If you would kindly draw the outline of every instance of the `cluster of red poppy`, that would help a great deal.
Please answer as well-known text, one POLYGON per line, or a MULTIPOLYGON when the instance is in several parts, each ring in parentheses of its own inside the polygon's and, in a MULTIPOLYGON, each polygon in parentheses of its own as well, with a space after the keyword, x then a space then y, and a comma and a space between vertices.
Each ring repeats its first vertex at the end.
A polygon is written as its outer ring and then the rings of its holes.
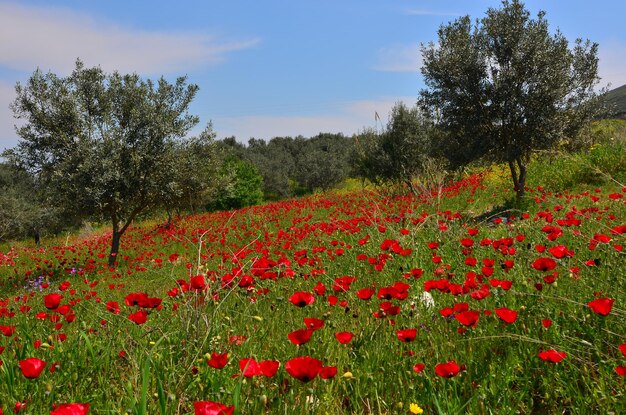
MULTIPOLYGON (((560 319, 549 313, 532 315, 520 304, 507 302, 513 295, 544 296, 564 280, 573 281, 591 276, 602 260, 623 255, 623 237, 626 226, 613 224, 621 218, 608 218, 604 233, 584 231, 585 220, 605 220, 611 213, 596 206, 580 209, 559 206, 536 213, 492 221, 486 228, 464 224, 462 215, 453 211, 420 212, 420 203, 429 203, 428 196, 388 198, 373 204, 374 194, 301 199, 250 208, 240 220, 233 212, 189 217, 183 225, 151 231, 131 230, 127 242, 126 268, 119 272, 94 259, 104 252, 107 238, 87 241, 84 246, 52 247, 55 259, 40 259, 26 272, 16 264, 17 254, 4 254, 2 266, 14 267, 16 275, 47 274, 55 282, 54 266, 65 267, 68 281, 47 283, 42 294, 31 292, 0 300, 0 331, 8 345, 0 346, 0 354, 9 346, 13 352, 23 345, 23 326, 10 319, 33 316, 38 324, 46 325, 46 336, 33 341, 33 354, 15 353, 10 356, 38 356, 50 361, 43 353, 68 337, 62 331, 75 320, 81 302, 93 301, 101 311, 98 323, 84 322, 87 333, 132 330, 150 330, 158 327, 161 316, 177 316, 181 305, 201 311, 220 303, 227 295, 236 295, 250 304, 262 302, 278 285, 297 279, 298 288, 290 288, 286 295, 294 325, 270 340, 285 343, 286 356, 270 356, 266 361, 253 358, 254 351, 241 355, 234 346, 253 343, 254 332, 229 335, 206 359, 208 373, 255 379, 251 384, 282 375, 282 370, 297 381, 308 383, 319 377, 336 383, 338 371, 359 370, 341 366, 334 357, 323 360, 304 354, 317 354, 308 348, 320 339, 330 339, 339 351, 352 352, 373 336, 365 336, 369 323, 378 327, 387 347, 400 356, 420 356, 425 362, 401 361, 415 373, 432 373, 441 378, 453 378, 467 370, 453 349, 438 358, 417 350, 421 337, 427 339, 433 325, 443 325, 446 334, 468 339, 484 328, 513 332, 523 324, 533 325, 540 334, 550 334, 559 329, 560 319), (160 270, 167 266, 177 283, 155 289, 155 293, 129 291, 117 279, 140 276, 148 270, 160 270), (419 240, 414 226, 431 226, 434 232, 427 241, 419 240), (424 292, 432 292, 438 308, 433 311, 419 297, 424 292), (180 247, 180 252, 166 254, 147 247, 156 245, 180 247), (333 319, 333 313, 354 317, 350 324, 333 319), (96 290, 106 286, 118 296, 111 298, 96 290), (327 211, 326 219, 315 220, 311 211, 327 211), (202 271, 190 257, 203 263, 202 271), (69 268, 72 263, 81 263, 79 268, 69 268), (232 356, 237 356, 226 371, 232 356)), ((619 294, 596 293, 570 301, 594 319, 610 325, 622 314, 619 294)), ((27 383, 58 369, 60 365, 31 357, 14 360, 27 383)), ((533 348, 532 355, 540 364, 561 362, 577 352, 550 340, 538 352, 533 348)), ((194 401, 195 414, 232 414, 235 407, 212 401, 194 401)), ((449 187, 445 192, 452 197, 465 190, 473 194, 481 185, 479 179, 473 178, 449 187)), ((89 404, 56 404, 51 414, 88 414, 89 404)), ((624 203, 619 192, 606 197, 608 203, 624 203)), ((615 374, 626 376, 624 362, 616 360, 615 374)), ((611 347, 614 356, 616 348, 626 357, 626 343, 611 347)), ((600 195, 589 194, 580 196, 598 202, 600 195)), ((19 401, 16 414, 31 403, 19 401)), ((130 349, 118 353, 121 358, 132 356, 130 349)), ((466 362, 471 369, 482 362, 466 362)), ((546 200, 541 194, 538 204, 546 200)))

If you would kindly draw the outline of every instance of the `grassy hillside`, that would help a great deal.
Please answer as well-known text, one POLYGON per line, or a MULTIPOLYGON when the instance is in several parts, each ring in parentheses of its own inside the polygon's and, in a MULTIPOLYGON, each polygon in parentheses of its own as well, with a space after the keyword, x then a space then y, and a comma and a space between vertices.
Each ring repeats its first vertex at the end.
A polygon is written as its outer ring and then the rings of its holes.
POLYGON ((536 160, 528 170, 533 186, 525 203, 514 203, 507 172, 498 170, 469 175, 419 196, 388 196, 369 190, 336 192, 230 211, 187 217, 167 228, 149 222, 130 229, 124 237, 117 269, 106 266, 110 234, 42 248, 21 247, 0 255, 0 410, 26 413, 87 414, 121 413, 136 414, 409 414, 626 413, 626 260, 626 187, 620 176, 626 170, 623 148, 608 142, 585 154, 552 160, 536 160))
POLYGON ((626 119, 626 85, 621 86, 608 92, 605 98, 606 102, 614 108, 614 112, 610 116, 610 118, 617 118, 626 119))

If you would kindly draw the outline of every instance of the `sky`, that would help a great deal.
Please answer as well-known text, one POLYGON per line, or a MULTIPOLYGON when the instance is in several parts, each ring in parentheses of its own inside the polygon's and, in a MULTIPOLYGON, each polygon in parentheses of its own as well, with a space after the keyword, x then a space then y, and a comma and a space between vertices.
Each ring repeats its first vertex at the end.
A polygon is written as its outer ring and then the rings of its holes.
MULTIPOLYGON (((227 1, 177 0, 34 0, 0 1, 0 150, 15 146, 19 140, 14 127, 18 122, 9 107, 15 96, 15 83, 26 81, 37 68, 63 76, 70 74, 78 57, 89 67, 99 66, 107 72, 136 73, 147 79, 165 78, 172 81, 183 75, 200 88, 189 112, 200 117, 200 123, 191 133, 199 133, 210 121, 219 138, 233 136, 245 144, 251 137, 268 140, 276 136, 313 136, 321 132, 351 134, 385 123, 391 107, 399 100, 413 106, 424 83, 419 70, 421 63, 420 44, 437 40, 437 28, 467 14, 474 19, 483 17, 487 8, 501 6, 498 0, 233 0, 227 1), (377 112, 382 121, 374 119, 377 112)), ((626 84, 626 3, 622 0, 534 0, 523 2, 533 16, 544 9, 552 32, 559 30, 572 42, 578 37, 599 43, 601 85, 614 88, 626 84)))

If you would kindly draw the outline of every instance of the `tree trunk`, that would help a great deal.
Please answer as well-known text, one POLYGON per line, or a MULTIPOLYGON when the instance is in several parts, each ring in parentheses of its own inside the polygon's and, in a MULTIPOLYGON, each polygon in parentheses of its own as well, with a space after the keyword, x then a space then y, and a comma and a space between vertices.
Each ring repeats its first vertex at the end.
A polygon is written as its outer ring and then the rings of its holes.
POLYGON ((108 260, 108 267, 115 267, 117 255, 119 251, 120 242, 122 234, 122 232, 114 226, 113 230, 110 254, 108 260))
POLYGON ((173 219, 173 214, 171 209, 167 209, 167 219, 166 228, 168 229, 171 227, 173 219))
POLYGON ((39 229, 38 228, 34 228, 36 229, 33 229, 33 235, 36 246, 39 247, 41 242, 41 234, 39 229))
POLYGON ((512 178, 517 197, 519 199, 525 196, 525 190, 526 172, 527 170, 525 165, 519 157, 514 160, 510 160, 508 163, 510 168, 512 178))

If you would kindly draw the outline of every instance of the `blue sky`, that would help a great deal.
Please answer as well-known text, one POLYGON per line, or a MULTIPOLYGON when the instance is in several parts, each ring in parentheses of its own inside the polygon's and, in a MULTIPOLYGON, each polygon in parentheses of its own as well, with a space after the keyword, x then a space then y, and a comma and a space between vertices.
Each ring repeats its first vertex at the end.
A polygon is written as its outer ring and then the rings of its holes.
MULTIPOLYGON (((190 110, 201 118, 197 133, 211 120, 219 138, 233 135, 244 143, 251 137, 269 139, 275 136, 311 136, 321 132, 340 132, 350 135, 375 124, 374 113, 378 111, 384 122, 394 102, 414 103, 423 84, 420 73, 419 43, 435 41, 438 27, 464 14, 479 19, 489 7, 498 7, 502 2, 494 0, 327 0, 306 1, 288 0, 247 1, 81 0, 27 0, 8 2, 0 1, 0 149, 14 146, 18 140, 13 127, 16 121, 8 107, 14 96, 15 82, 26 80, 37 67, 63 75, 70 73, 78 57, 88 66, 100 65, 105 71, 136 72, 147 78, 186 76, 201 88, 190 110)), ((603 85, 609 83, 614 87, 626 84, 626 5, 625 1, 536 0, 524 2, 532 14, 544 9, 552 30, 559 28, 571 42, 579 36, 600 43, 600 73, 603 85)))

